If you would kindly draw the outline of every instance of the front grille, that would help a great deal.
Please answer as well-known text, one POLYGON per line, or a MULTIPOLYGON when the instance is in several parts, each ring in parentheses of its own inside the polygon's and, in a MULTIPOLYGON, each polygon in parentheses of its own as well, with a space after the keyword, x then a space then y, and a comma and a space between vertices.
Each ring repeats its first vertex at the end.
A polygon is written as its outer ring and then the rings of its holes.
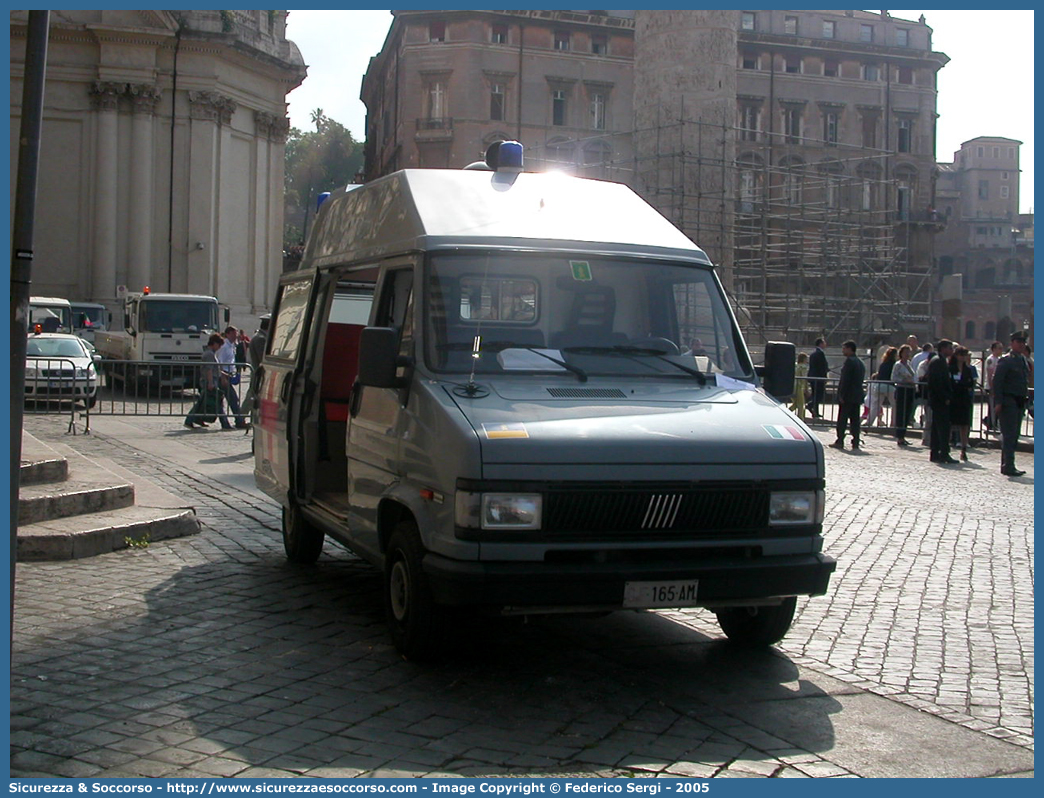
POLYGON ((601 534, 644 533, 693 533, 742 532, 767 527, 768 521, 769 491, 756 489, 688 489, 684 488, 659 490, 622 488, 617 490, 554 490, 547 493, 544 514, 544 530, 554 533, 597 533, 601 534))
POLYGON ((599 388, 547 388, 548 393, 555 398, 575 398, 579 399, 586 398, 607 399, 626 398, 626 394, 621 389, 599 388))

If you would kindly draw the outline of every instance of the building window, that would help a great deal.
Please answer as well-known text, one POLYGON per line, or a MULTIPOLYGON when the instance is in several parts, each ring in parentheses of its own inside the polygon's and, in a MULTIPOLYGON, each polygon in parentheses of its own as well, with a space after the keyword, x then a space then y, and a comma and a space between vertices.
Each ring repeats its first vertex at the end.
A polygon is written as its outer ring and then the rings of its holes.
POLYGON ((800 140, 802 133, 802 109, 799 107, 786 107, 783 113, 784 132, 788 141, 795 142, 800 140))
POLYGON ((591 53, 597 55, 606 55, 608 48, 608 37, 605 35, 600 35, 596 34, 591 36, 591 53))
POLYGON ((748 52, 744 52, 742 55, 742 69, 757 70, 759 67, 759 58, 757 54, 748 52))
POLYGON ((874 40, 874 29, 872 25, 864 24, 860 24, 860 41, 864 43, 872 43, 874 40))
POLYGON ((784 33, 790 35, 796 35, 798 32, 798 17, 794 16, 786 16, 784 20, 784 33))
POLYGON ((446 38, 446 23, 443 21, 436 21, 429 23, 429 42, 444 42, 446 38))
POLYGON ((837 175, 827 174, 825 177, 826 203, 828 208, 832 209, 836 209, 840 207, 840 179, 837 175))
POLYGON ((904 28, 898 28, 896 31, 896 45, 900 47, 907 47, 909 44, 909 30, 904 28))
POLYGON ((877 148, 877 140, 876 136, 877 130, 877 115, 873 113, 868 113, 863 115, 862 120, 862 144, 864 147, 877 148))
POLYGON ((508 25, 504 24, 496 23, 492 25, 491 40, 493 44, 508 44, 508 25))
POLYGON ((753 105, 743 105, 740 110, 740 137, 742 141, 753 142, 757 141, 758 135, 760 111, 758 107, 753 105))
POLYGON ((564 126, 566 123, 566 107, 567 99, 565 90, 558 89, 552 91, 552 124, 556 126, 564 126))
POLYGON ((757 176, 755 172, 748 168, 740 171, 739 176, 739 211, 748 213, 753 212, 758 190, 757 183, 757 176))
POLYGON ((824 61, 823 72, 824 76, 829 77, 837 77, 839 74, 839 61, 832 59, 827 59, 824 61))
POLYGON ((503 121, 505 118, 504 114, 505 110, 505 97, 504 86, 501 84, 492 84, 490 91, 490 119, 494 121, 503 121))
POLYGON ((878 81, 880 78, 880 67, 876 64, 863 64, 863 78, 867 81, 878 81))
POLYGON ((839 114, 835 112, 826 112, 823 117, 824 130, 823 131, 823 138, 826 145, 831 146, 836 146, 838 141, 839 121, 839 114))
POLYGON ((554 36, 554 49, 562 51, 566 51, 570 50, 570 33, 567 31, 555 31, 554 36))
POLYGON ((978 180, 978 198, 984 200, 989 200, 989 180, 978 180))
POLYGON ((785 61, 785 69, 786 73, 795 74, 800 74, 802 71, 802 58, 795 56, 786 56, 785 61))
POLYGON ((1013 147, 1008 147, 1007 150, 1007 157, 1011 159, 1015 159, 1015 148, 1013 147))
POLYGON ((795 206, 802 204, 803 183, 802 178, 800 173, 792 169, 786 172, 784 180, 784 201, 795 206))
POLYGON ((1002 172, 1001 175, 1001 179, 1005 181, 1009 180, 1009 172, 1002 172))
POLYGON ((995 146, 993 147, 992 148, 992 156, 994 159, 999 158, 999 151, 1000 147, 995 146))
POLYGON ((999 192, 1000 198, 1004 199, 1008 199, 1010 196, 1010 187, 1007 185, 1001 185, 999 188, 999 192))
POLYGON ((913 85, 913 69, 909 67, 898 67, 898 83, 906 85, 913 85))
POLYGON ((441 120, 445 115, 446 100, 445 95, 445 88, 442 82, 437 81, 430 84, 428 88, 428 120, 441 120))
POLYGON ((742 19, 741 26, 742 30, 747 30, 752 31, 756 29, 756 15, 752 12, 742 12, 742 19))
POLYGON ((977 146, 976 151, 976 155, 980 158, 984 157, 984 147, 982 146, 977 146))
POLYGON ((600 92, 595 92, 590 95, 591 128, 598 130, 604 130, 606 126, 606 97, 604 93, 600 92))
POLYGON ((976 338, 976 326, 975 322, 970 320, 966 322, 965 329, 965 339, 967 340, 976 338))
POLYGON ((827 20, 823 21, 822 34, 823 38, 834 39, 836 35, 836 22, 827 20))
POLYGON ((897 140, 897 151, 901 153, 908 153, 912 152, 912 135, 913 121, 906 119, 898 119, 897 140))

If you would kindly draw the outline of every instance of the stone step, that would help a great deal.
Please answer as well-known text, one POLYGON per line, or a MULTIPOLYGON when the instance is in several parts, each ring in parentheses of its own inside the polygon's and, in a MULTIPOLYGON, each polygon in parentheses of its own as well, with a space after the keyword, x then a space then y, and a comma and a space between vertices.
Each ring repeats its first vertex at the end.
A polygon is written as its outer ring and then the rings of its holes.
POLYGON ((30 524, 92 513, 109 511, 133 506, 135 501, 134 484, 129 482, 102 482, 91 480, 70 479, 64 482, 22 487, 19 492, 19 525, 30 524))
POLYGON ((161 540, 195 534, 199 532, 199 522, 192 508, 162 510, 152 507, 129 507, 115 511, 100 512, 21 525, 18 531, 17 556, 18 562, 77 559, 133 547, 144 547, 161 540))
POLYGON ((24 451, 20 467, 19 481, 21 486, 27 486, 44 484, 59 483, 65 481, 68 477, 68 460, 63 457, 50 457, 44 456, 31 460, 26 460, 26 455, 24 451))
POLYGON ((67 445, 53 441, 45 443, 28 434, 23 434, 22 467, 20 474, 17 560, 21 561, 75 559, 198 533, 200 528, 194 509, 182 500, 146 479, 130 472, 111 460, 101 457, 86 457, 67 445))

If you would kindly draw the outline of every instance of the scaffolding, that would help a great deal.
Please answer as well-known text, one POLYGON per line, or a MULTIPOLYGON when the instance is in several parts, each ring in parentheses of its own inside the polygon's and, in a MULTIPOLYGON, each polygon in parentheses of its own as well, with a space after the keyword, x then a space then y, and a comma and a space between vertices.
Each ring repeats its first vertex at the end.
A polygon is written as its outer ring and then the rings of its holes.
POLYGON ((899 340, 926 327, 931 313, 931 237, 912 208, 912 189, 893 175, 891 152, 817 141, 679 119, 620 134, 548 139, 528 152, 529 167, 565 169, 579 175, 629 184, 714 259, 748 341, 789 340, 806 347, 821 335, 838 342, 850 338, 865 346, 899 340))

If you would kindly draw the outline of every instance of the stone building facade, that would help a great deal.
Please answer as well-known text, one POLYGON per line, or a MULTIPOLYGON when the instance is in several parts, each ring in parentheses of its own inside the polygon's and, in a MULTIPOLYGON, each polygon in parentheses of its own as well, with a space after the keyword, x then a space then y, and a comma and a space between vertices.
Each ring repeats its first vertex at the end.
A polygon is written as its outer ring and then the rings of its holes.
POLYGON ((575 173, 627 182, 709 252, 740 310, 740 321, 752 338, 784 337, 808 345, 819 335, 857 337, 871 344, 910 334, 932 336, 933 240, 942 223, 934 212, 936 75, 949 58, 933 50, 928 24, 864 11, 422 11, 397 11, 383 50, 372 59, 361 92, 367 108, 367 180, 404 167, 460 167, 480 157, 488 142, 513 137, 527 146, 527 168, 568 167, 575 173))
POLYGON ((372 59, 362 84, 362 99, 367 107, 366 138, 366 180, 400 169, 423 167, 459 168, 481 158, 487 146, 495 140, 514 139, 524 143, 530 168, 542 162, 579 166, 584 174, 600 177, 609 163, 631 159, 630 138, 613 135, 632 128, 633 12, 509 11, 393 11, 394 19, 382 51, 372 59))
POLYGON ((964 142, 954 156, 952 163, 940 163, 935 210, 946 220, 946 226, 936 243, 937 279, 960 289, 955 302, 936 302, 936 312, 942 321, 944 333, 975 350, 985 350, 994 339, 1005 342, 1013 329, 1032 328, 1034 279, 1033 214, 1019 214, 1020 180, 1019 153, 1022 142, 1004 137, 982 136, 964 142))
MULTIPOLYGON (((232 308, 233 320, 247 326, 269 305, 281 267, 284 154, 287 125, 285 95, 303 80, 306 69, 297 47, 285 38, 285 11, 75 11, 51 11, 39 177, 32 293, 101 302, 116 310, 119 289, 211 294, 232 308)), ((24 66, 27 12, 11 11, 11 119, 12 205, 24 66)))

